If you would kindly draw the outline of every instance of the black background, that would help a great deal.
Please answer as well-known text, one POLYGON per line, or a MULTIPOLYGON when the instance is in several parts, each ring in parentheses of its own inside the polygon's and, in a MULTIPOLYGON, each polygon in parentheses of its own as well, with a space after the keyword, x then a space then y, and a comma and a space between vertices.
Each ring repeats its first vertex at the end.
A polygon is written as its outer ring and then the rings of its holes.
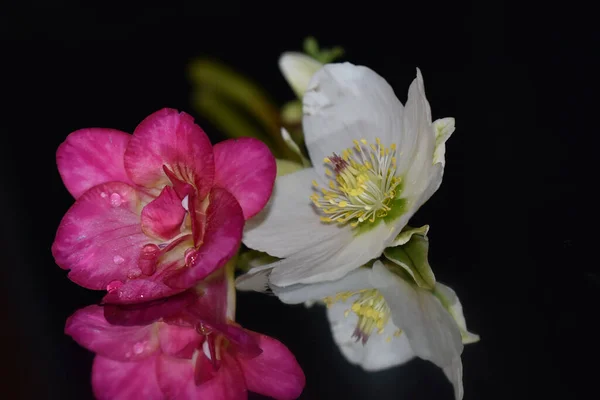
MULTIPOLYGON (((280 104, 294 97, 276 66, 280 52, 300 49, 303 37, 314 34, 323 45, 344 45, 347 61, 367 65, 387 79, 403 102, 417 66, 421 68, 434 118, 454 116, 458 128, 447 144, 445 179, 440 189, 415 217, 413 224, 430 223, 430 261, 438 279, 454 288, 462 301, 470 330, 481 335, 482 341, 464 348, 465 399, 579 398, 595 386, 598 351, 594 320, 597 316, 599 280, 597 262, 582 256, 594 237, 591 220, 596 190, 594 150, 598 133, 595 111, 597 105, 598 31, 584 21, 586 9, 518 7, 492 2, 461 5, 422 3, 420 10, 363 3, 364 14, 346 18, 343 6, 329 10, 317 3, 287 2, 259 9, 229 1, 174 7, 113 8, 56 1, 44 6, 29 1, 3 7, 0 18, 3 40, 0 67, 2 106, 2 200, 1 309, 3 398, 91 399, 89 377, 92 355, 63 334, 64 321, 75 309, 97 301, 100 295, 74 285, 55 264, 49 250, 57 225, 73 200, 63 186, 55 166, 55 149, 72 130, 93 126, 110 127, 131 132, 145 116, 165 106, 191 112, 215 142, 224 138, 190 108, 186 63, 197 56, 208 55, 226 62, 264 86, 280 104)), ((253 294, 238 295, 238 319, 247 327, 280 338, 296 355, 308 378, 302 399, 452 399, 451 388, 438 368, 419 359, 389 371, 368 374, 346 363, 333 343, 323 310, 282 306, 275 298, 253 294)))

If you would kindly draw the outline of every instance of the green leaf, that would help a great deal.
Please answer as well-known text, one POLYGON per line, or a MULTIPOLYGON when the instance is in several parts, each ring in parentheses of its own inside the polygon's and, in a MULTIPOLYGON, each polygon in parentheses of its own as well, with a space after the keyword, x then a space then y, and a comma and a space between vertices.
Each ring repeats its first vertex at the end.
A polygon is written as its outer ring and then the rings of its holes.
POLYGON ((281 138, 279 129, 281 124, 278 106, 274 104, 263 90, 256 84, 241 74, 224 64, 215 60, 203 59, 196 59, 189 64, 188 69, 189 76, 196 92, 210 91, 219 95, 221 99, 226 99, 231 104, 235 104, 254 118, 264 128, 266 133, 271 139, 274 149, 289 158, 292 154, 281 138))
POLYGON ((295 172, 304 168, 303 165, 300 164, 293 161, 282 159, 276 159, 277 171, 277 177, 286 175, 295 172))
POLYGON ((249 249, 244 251, 240 251, 237 261, 237 269, 245 273, 252 268, 257 267, 275 262, 279 260, 278 258, 271 256, 266 253, 255 250, 249 249))
POLYGON ((219 95, 211 91, 204 90, 193 93, 192 98, 192 104, 197 111, 226 135, 233 138, 244 137, 254 137, 264 142, 271 150, 275 156, 282 156, 281 148, 275 145, 272 139, 262 130, 257 128, 255 123, 244 113, 241 112, 219 96, 219 95))
POLYGON ((336 46, 330 49, 331 48, 320 49, 319 45, 315 37, 310 36, 310 37, 305 38, 303 45, 304 52, 308 55, 314 58, 324 64, 330 63, 343 56, 345 52, 343 48, 339 46, 336 46))
POLYGON ((414 227, 407 226, 400 232, 392 243, 390 247, 394 247, 406 244, 412 237, 413 235, 418 234, 422 236, 426 236, 429 229, 429 225, 425 225, 418 228, 412 228, 414 227))
POLYGON ((326 49, 322 50, 317 59, 319 61, 323 63, 324 64, 330 63, 343 56, 345 52, 343 48, 339 46, 337 46, 331 49, 326 49))
POLYGON ((384 252, 384 256, 391 261, 405 269, 411 276, 418 286, 429 290, 433 290, 436 284, 435 277, 428 261, 428 237, 419 235, 413 235, 406 244, 394 247, 387 248, 384 252))
POLYGON ((319 55, 319 46, 317 41, 315 37, 310 36, 304 39, 303 48, 305 53, 315 58, 319 55))
POLYGON ((287 125, 294 125, 302 123, 303 113, 302 104, 300 100, 295 100, 287 103, 282 107, 281 114, 281 118, 283 123, 287 125))

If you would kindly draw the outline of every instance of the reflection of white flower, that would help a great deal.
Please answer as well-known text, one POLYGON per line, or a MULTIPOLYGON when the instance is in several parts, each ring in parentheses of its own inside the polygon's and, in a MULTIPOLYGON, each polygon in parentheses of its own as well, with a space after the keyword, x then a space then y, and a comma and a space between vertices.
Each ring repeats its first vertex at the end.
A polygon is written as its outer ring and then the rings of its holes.
POLYGON ((425 290, 393 273, 378 260, 371 268, 360 268, 353 271, 340 280, 307 285, 301 284, 284 287, 270 286, 274 293, 285 303, 295 304, 313 300, 323 300, 328 307, 328 314, 334 339, 347 359, 368 371, 376 371, 402 364, 416 356, 432 362, 441 367, 454 386, 456 399, 462 399, 462 365, 460 357, 464 343, 471 343, 478 340, 478 336, 467 331, 461 305, 452 289, 437 282, 434 291, 425 290))
POLYGON ((442 126, 432 123, 429 105, 425 96, 423 81, 420 70, 410 86, 406 106, 402 105, 386 81, 369 68, 345 63, 324 65, 312 78, 303 99, 303 125, 305 141, 313 166, 278 178, 271 201, 262 213, 248 221, 243 242, 249 247, 283 259, 272 264, 251 270, 244 280, 256 280, 255 287, 263 286, 266 274, 257 272, 268 270, 270 283, 283 287, 299 283, 311 283, 338 279, 372 259, 379 257, 385 248, 390 246, 413 214, 437 189, 441 183, 444 164, 444 143, 454 129, 454 119, 444 119, 442 126))

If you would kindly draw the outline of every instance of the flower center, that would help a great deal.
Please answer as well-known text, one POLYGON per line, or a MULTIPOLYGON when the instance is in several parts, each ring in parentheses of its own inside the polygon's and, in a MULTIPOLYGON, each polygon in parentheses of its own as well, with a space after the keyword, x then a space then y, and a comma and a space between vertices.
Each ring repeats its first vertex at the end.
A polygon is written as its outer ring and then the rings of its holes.
MULTIPOLYGON (((350 308, 345 311, 344 316, 347 317, 351 312, 357 315, 358 321, 354 332, 353 337, 365 344, 375 329, 378 334, 383 334, 390 317, 390 309, 382 295, 375 289, 366 289, 352 292, 342 292, 332 296, 322 299, 328 307, 339 301, 345 302, 351 297, 358 295, 356 299, 352 304, 350 308)), ((395 330, 394 336, 400 336, 400 330, 395 330)), ((386 340, 392 340, 390 335, 386 340)))
POLYGON ((320 217, 323 222, 334 222, 342 224, 349 222, 353 228, 366 221, 373 223, 378 218, 386 216, 391 209, 390 203, 396 196, 397 188, 401 181, 400 177, 395 176, 396 168, 396 144, 387 147, 383 146, 378 137, 375 144, 369 144, 366 139, 354 140, 354 147, 343 150, 341 155, 334 154, 323 161, 327 164, 326 174, 330 179, 328 188, 320 187, 317 182, 313 181, 314 187, 322 192, 313 194, 310 199, 326 216, 320 217))

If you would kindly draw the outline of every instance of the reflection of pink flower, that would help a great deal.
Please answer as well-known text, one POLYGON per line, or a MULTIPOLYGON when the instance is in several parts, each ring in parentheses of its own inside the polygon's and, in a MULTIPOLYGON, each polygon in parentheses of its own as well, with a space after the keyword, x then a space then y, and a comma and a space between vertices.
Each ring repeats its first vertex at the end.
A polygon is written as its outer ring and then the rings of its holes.
POLYGON ((241 239, 244 220, 259 212, 270 197, 276 173, 275 160, 263 142, 249 138, 225 141, 212 147, 208 137, 189 115, 170 109, 162 109, 143 120, 131 135, 112 129, 84 129, 71 133, 57 151, 57 164, 65 185, 77 200, 61 221, 52 250, 57 263, 62 268, 70 270, 69 279, 87 288, 109 290, 105 302, 129 303, 167 296, 190 287, 226 262, 236 251, 241 239))
POLYGON ((78 343, 97 354, 92 370, 92 384, 96 398, 116 400, 143 399, 153 400, 168 399, 246 399, 248 390, 278 399, 296 399, 305 385, 305 377, 295 358, 285 346, 275 339, 242 328, 227 319, 227 285, 220 270, 200 286, 177 295, 145 304, 92 306, 81 309, 69 318, 65 329, 78 343))

